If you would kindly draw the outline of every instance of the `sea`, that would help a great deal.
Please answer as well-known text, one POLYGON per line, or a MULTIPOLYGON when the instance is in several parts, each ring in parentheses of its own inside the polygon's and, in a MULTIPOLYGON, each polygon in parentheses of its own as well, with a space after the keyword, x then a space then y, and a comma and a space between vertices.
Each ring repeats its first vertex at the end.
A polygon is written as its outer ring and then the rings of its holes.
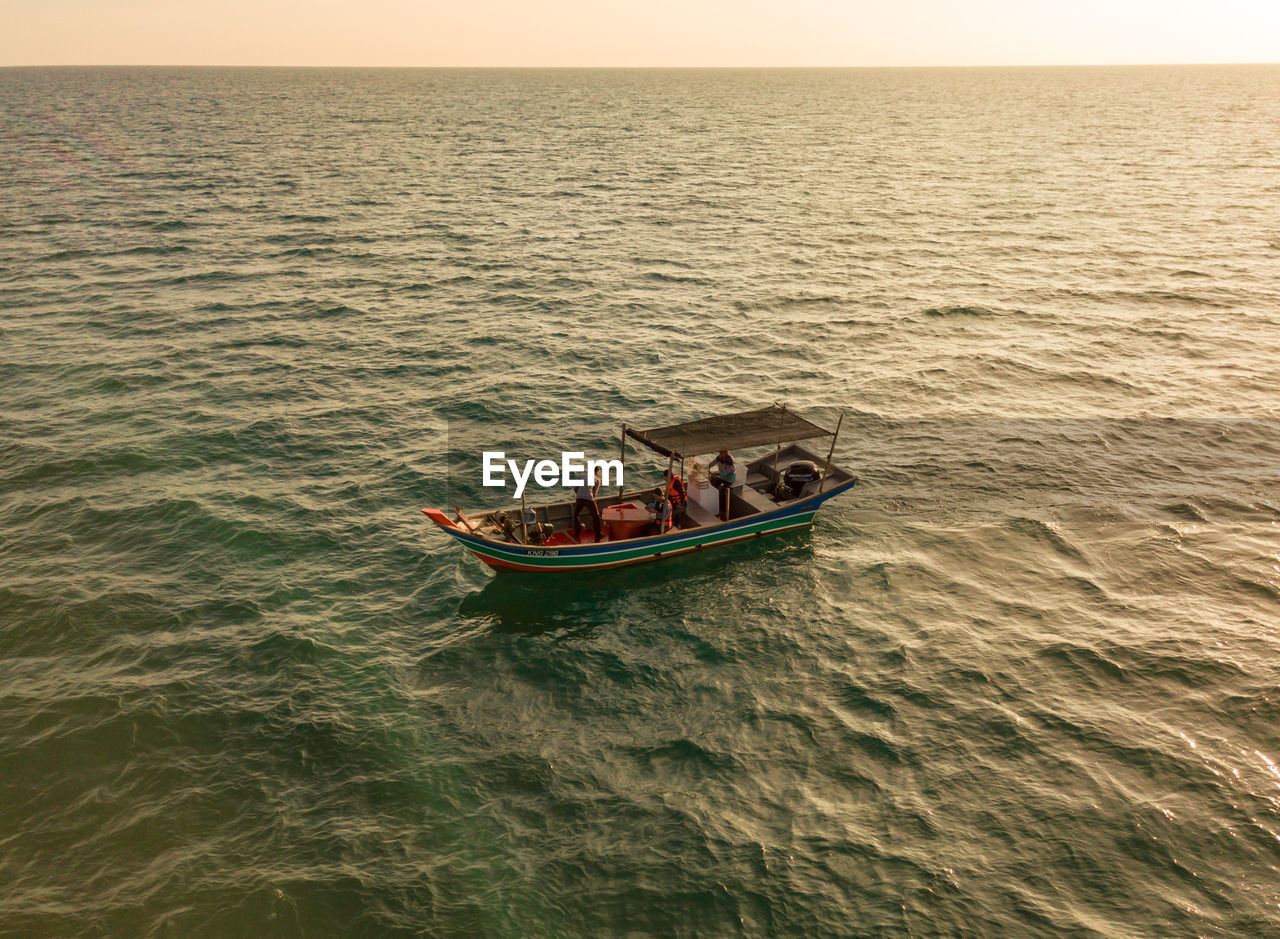
MULTIPOLYGON (((570 70, 19 68, 0 71, 0 931, 13 936, 1280 936, 1280 65, 1018 69, 570 70), (481 486, 479 448, 530 460, 573 450, 615 459, 621 425, 656 427, 780 402, 839 434, 834 461, 860 478, 805 530, 609 573, 555 577, 494 574, 427 522, 422 507, 511 508, 512 493, 481 486)), ((666 461, 628 446, 628 485, 655 484, 666 461)))

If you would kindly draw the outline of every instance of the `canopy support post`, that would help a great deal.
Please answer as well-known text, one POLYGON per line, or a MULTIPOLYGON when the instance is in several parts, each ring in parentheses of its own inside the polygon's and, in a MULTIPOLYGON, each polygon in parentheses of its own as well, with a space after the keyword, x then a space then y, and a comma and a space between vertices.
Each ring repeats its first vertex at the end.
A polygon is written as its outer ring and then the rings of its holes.
POLYGON ((663 500, 667 503, 668 511, 668 521, 665 523, 659 522, 659 533, 665 532, 664 524, 668 524, 674 527, 674 512, 670 501, 672 490, 672 483, 670 477, 674 467, 674 452, 669 457, 666 477, 661 491, 663 500))
POLYGON ((773 461, 774 483, 774 490, 777 486, 777 472, 778 460, 780 453, 782 440, 781 439, 783 419, 786 413, 785 403, 781 404, 776 402, 774 404, 780 408, 779 421, 779 439, 776 445, 773 461))
POLYGON ((842 409, 829 451, 824 472, 823 477, 820 483, 818 492, 821 493, 825 487, 825 483, 830 472, 832 459, 836 443, 843 421, 844 412, 842 409))
MULTIPOLYGON (((627 424, 623 421, 620 443, 620 462, 625 469, 625 453, 627 424)), ((624 485, 623 480, 625 475, 620 471, 619 476, 619 480, 617 504, 621 506, 623 497, 624 485)))

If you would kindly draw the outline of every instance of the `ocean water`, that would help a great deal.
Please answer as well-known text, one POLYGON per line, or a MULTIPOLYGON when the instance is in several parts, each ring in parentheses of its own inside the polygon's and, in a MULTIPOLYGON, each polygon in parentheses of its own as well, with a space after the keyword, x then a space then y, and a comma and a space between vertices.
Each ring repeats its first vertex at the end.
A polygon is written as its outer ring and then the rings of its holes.
MULTIPOLYGON (((1280 66, 1017 70, 571 71, 24 69, 0 72, 0 934, 36 936, 666 935, 1280 935, 1280 66), (494 575, 429 527, 423 505, 499 506, 477 479, 449 471, 448 452, 478 441, 528 457, 567 448, 612 454, 620 421, 652 426, 776 401, 832 424, 845 413, 837 457, 862 483, 824 509, 811 531, 616 573, 548 583, 494 575)), ((657 472, 633 451, 632 474, 657 472)))

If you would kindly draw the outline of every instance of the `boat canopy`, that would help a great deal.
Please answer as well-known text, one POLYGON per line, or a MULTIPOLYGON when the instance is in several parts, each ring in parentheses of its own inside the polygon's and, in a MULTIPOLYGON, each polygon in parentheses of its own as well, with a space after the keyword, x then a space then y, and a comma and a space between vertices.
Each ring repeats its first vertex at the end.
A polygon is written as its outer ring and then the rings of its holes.
POLYGON ((732 414, 711 417, 692 422, 639 431, 624 425, 626 434, 645 446, 665 456, 683 459, 717 452, 721 449, 744 449, 834 435, 830 432, 799 416, 782 405, 732 414))

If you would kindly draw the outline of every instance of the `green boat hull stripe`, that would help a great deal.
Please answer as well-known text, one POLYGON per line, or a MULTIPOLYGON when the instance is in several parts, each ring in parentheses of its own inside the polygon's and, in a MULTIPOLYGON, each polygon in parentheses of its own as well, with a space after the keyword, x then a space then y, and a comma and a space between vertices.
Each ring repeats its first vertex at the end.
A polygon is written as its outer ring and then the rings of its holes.
POLYGON ((753 535, 812 524, 817 509, 768 519, 755 523, 723 529, 715 529, 695 537, 674 542, 652 543, 602 554, 585 554, 569 551, 554 555, 525 552, 517 554, 496 549, 482 542, 464 538, 467 547, 475 553, 506 563, 545 568, 565 568, 597 566, 660 557, 667 554, 714 545, 721 542, 738 540, 753 535))
MULTIPOLYGON (((718 526, 712 530, 716 533, 751 531, 756 526, 812 515, 822 504, 852 487, 856 479, 793 505, 779 508, 754 519, 747 518, 736 520, 722 527, 718 526)), ((482 547, 497 551, 499 556, 515 562, 522 562, 530 553, 542 550, 534 546, 495 542, 468 532, 452 529, 448 533, 472 548, 482 547)), ((569 553, 605 560, 616 558, 635 549, 624 542, 605 542, 597 544, 565 546, 569 553)), ((680 532, 661 541, 663 553, 683 546, 712 532, 680 532)), ((650 553, 657 553, 653 549, 654 541, 642 547, 650 553)))

